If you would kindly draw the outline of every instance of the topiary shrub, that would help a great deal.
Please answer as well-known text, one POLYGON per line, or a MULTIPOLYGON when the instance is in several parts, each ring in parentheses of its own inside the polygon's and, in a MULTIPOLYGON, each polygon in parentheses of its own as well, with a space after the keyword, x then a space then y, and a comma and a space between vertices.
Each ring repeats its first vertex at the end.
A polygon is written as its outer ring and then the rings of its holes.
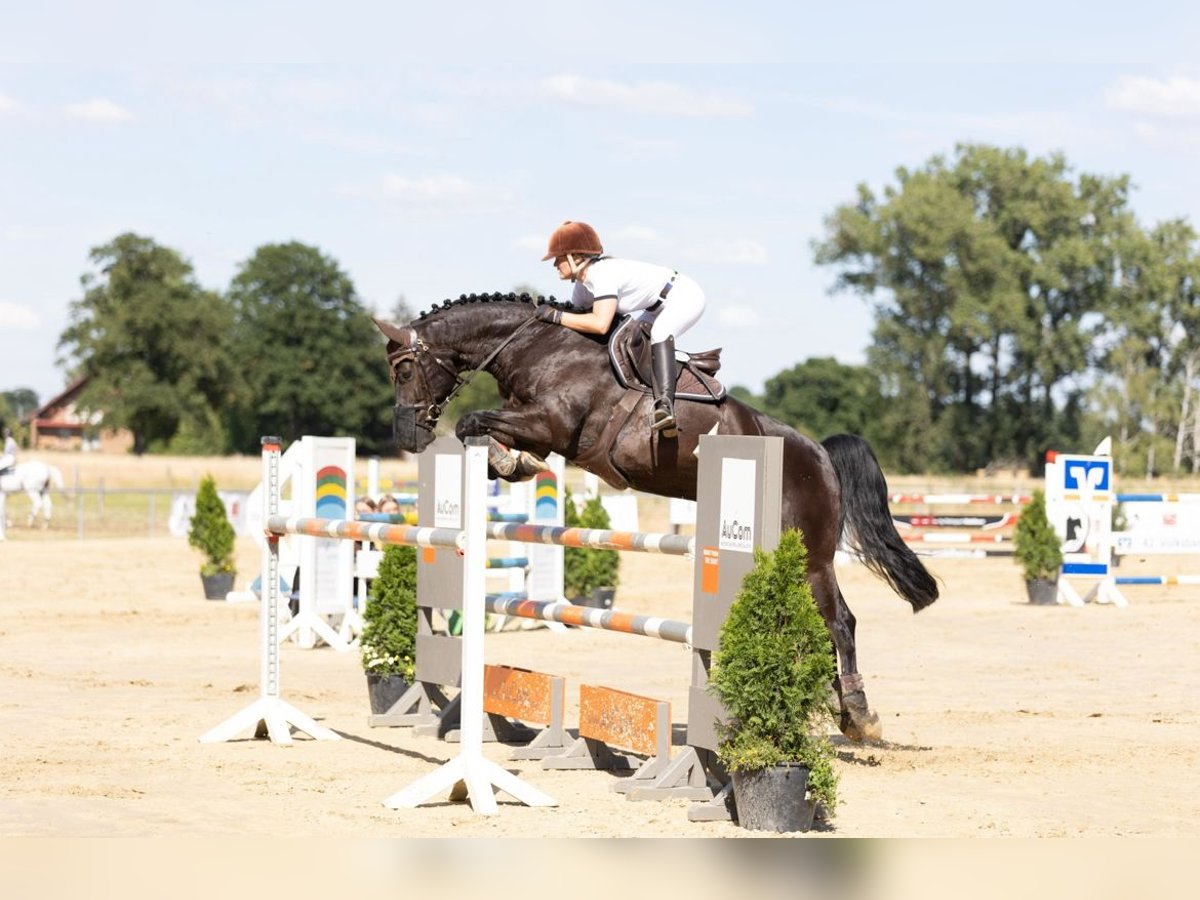
MULTIPOLYGON (((596 587, 617 587, 619 577, 620 553, 615 550, 600 550, 566 547, 564 551, 564 590, 568 598, 589 597, 596 587)), ((590 498, 584 505, 582 510, 577 510, 569 489, 564 490, 564 523, 566 527, 607 530, 611 529, 611 520, 599 497, 590 498)))
POLYGON ((833 721, 829 690, 836 668, 833 647, 824 621, 817 609, 807 579, 807 552, 800 530, 785 531, 775 552, 755 551, 755 566, 746 576, 720 633, 720 644, 714 655, 709 690, 722 702, 730 723, 719 729, 718 757, 730 772, 762 770, 781 763, 799 763, 809 769, 808 782, 812 794, 832 814, 836 806, 837 776, 832 766, 834 751, 824 732, 833 721))
POLYGON ((376 578, 372 582, 363 615, 364 627, 360 640, 362 664, 366 673, 383 676, 398 675, 411 683, 415 675, 417 616, 417 602, 416 547, 389 545, 385 549, 376 578))
POLYGON ((188 540, 190 545, 200 551, 206 557, 201 567, 201 576, 208 577, 224 573, 237 574, 233 558, 235 531, 229 522, 225 505, 218 495, 213 477, 207 474, 199 485, 194 514, 190 519, 188 540))
POLYGON ((1014 557, 1024 571, 1026 581, 1056 581, 1063 562, 1061 540, 1048 519, 1044 491, 1035 490, 1029 503, 1022 509, 1014 534, 1014 557))

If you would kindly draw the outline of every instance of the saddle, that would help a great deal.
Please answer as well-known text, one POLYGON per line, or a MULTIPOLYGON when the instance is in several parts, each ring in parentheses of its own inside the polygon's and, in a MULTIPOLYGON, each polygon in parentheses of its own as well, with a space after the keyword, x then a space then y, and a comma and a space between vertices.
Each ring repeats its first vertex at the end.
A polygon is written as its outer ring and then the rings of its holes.
MULTIPOLYGON (((652 394, 650 322, 626 317, 611 334, 608 345, 610 359, 616 379, 624 388, 647 394, 652 394)), ((719 403, 726 397, 726 388, 713 376, 719 371, 721 347, 700 353, 684 353, 686 360, 676 360, 676 399, 704 403, 719 403)))

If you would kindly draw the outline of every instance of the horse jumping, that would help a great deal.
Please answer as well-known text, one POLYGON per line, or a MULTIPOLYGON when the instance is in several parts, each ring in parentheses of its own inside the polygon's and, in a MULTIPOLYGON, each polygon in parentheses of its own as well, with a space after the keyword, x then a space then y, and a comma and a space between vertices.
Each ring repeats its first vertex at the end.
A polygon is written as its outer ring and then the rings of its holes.
POLYGON ((649 430, 650 397, 619 385, 612 373, 606 340, 539 321, 532 297, 499 294, 448 301, 404 327, 376 322, 385 336, 396 398, 393 424, 400 449, 418 453, 434 439, 434 428, 444 407, 471 375, 484 370, 496 378, 504 408, 465 414, 456 425, 457 437, 485 436, 490 439, 489 461, 508 463, 500 477, 516 481, 538 472, 543 457, 554 451, 619 488, 631 487, 661 496, 696 499, 698 437, 707 433, 780 436, 784 441, 782 527, 802 529, 809 554, 808 579, 839 656, 839 673, 834 685, 841 703, 841 731, 852 740, 876 739, 881 733, 878 718, 868 705, 856 657, 855 620, 838 585, 833 558, 842 539, 917 612, 937 600, 938 585, 895 529, 888 507, 886 480, 868 443, 855 435, 836 435, 819 444, 729 396, 718 403, 676 401, 679 435, 668 439, 649 430))

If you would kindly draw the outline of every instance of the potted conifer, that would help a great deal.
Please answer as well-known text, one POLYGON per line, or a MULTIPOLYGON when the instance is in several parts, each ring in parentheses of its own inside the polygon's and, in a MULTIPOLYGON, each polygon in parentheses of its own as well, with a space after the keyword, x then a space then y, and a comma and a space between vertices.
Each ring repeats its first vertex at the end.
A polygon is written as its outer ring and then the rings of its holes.
POLYGON ((206 599, 222 601, 233 588, 236 571, 233 555, 235 539, 235 532, 229 521, 225 505, 218 495, 213 477, 209 473, 201 482, 197 492, 194 515, 190 518, 188 539, 190 545, 205 555, 200 572, 206 599))
POLYGON ((1044 492, 1039 489, 1034 492, 1030 501, 1022 510, 1016 527, 1014 539, 1014 558, 1024 571, 1028 598, 1030 603, 1044 605, 1057 604, 1057 582, 1063 559, 1061 548, 1061 540, 1048 519, 1044 492))
MULTIPOLYGON (((619 576, 620 555, 618 551, 609 549, 588 549, 566 547, 564 551, 564 593, 571 603, 607 609, 612 607, 619 576)), ((569 527, 606 530, 611 529, 611 520, 598 495, 588 499, 581 510, 577 509, 571 493, 568 488, 564 493, 564 526, 569 527)))
POLYGON ((377 577, 372 581, 363 615, 364 627, 360 639, 361 659, 366 676, 372 714, 387 713, 413 682, 415 674, 417 620, 416 577, 416 548, 408 546, 388 545, 380 562, 377 577))
POLYGON ((818 801, 831 816, 836 808, 837 776, 831 764, 835 753, 825 733, 833 721, 829 690, 835 674, 835 656, 824 620, 817 610, 807 580, 807 551, 800 531, 793 529, 784 533, 777 548, 771 553, 755 550, 756 565, 745 578, 721 631, 719 648, 714 654, 709 690, 723 703, 729 723, 719 728, 718 758, 731 773, 737 821, 746 829, 780 831, 809 831, 818 801))

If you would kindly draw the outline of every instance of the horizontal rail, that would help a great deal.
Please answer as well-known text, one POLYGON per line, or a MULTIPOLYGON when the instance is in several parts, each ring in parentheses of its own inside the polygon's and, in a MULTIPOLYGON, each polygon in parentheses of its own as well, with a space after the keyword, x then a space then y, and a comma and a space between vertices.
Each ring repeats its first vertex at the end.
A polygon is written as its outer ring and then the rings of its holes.
POLYGON ((917 493, 915 494, 893 493, 888 495, 888 502, 892 504, 960 505, 977 504, 991 504, 1000 505, 1004 504, 1023 505, 1029 503, 1032 495, 1015 494, 1003 495, 958 493, 930 494, 917 493))
POLYGON ((389 544, 463 549, 465 542, 464 533, 457 529, 378 524, 354 521, 280 516, 269 516, 265 524, 265 531, 269 534, 282 535, 291 534, 389 544))
POLYGON ((486 598, 487 610, 491 613, 523 618, 560 622, 566 624, 641 635, 690 645, 692 641, 692 625, 686 622, 645 615, 639 615, 551 601, 538 601, 502 595, 490 595, 486 598))
POLYGON ((1200 502, 1200 493, 1118 493, 1115 500, 1119 503, 1154 502, 1174 502, 1191 503, 1200 502))
POLYGON ((658 533, 613 531, 605 530, 488 522, 488 538, 518 542, 557 545, 567 547, 655 553, 689 557, 694 555, 695 540, 693 536, 658 533))
POLYGON ((1200 575, 1177 575, 1173 576, 1117 576, 1114 581, 1119 585, 1200 585, 1200 575))

